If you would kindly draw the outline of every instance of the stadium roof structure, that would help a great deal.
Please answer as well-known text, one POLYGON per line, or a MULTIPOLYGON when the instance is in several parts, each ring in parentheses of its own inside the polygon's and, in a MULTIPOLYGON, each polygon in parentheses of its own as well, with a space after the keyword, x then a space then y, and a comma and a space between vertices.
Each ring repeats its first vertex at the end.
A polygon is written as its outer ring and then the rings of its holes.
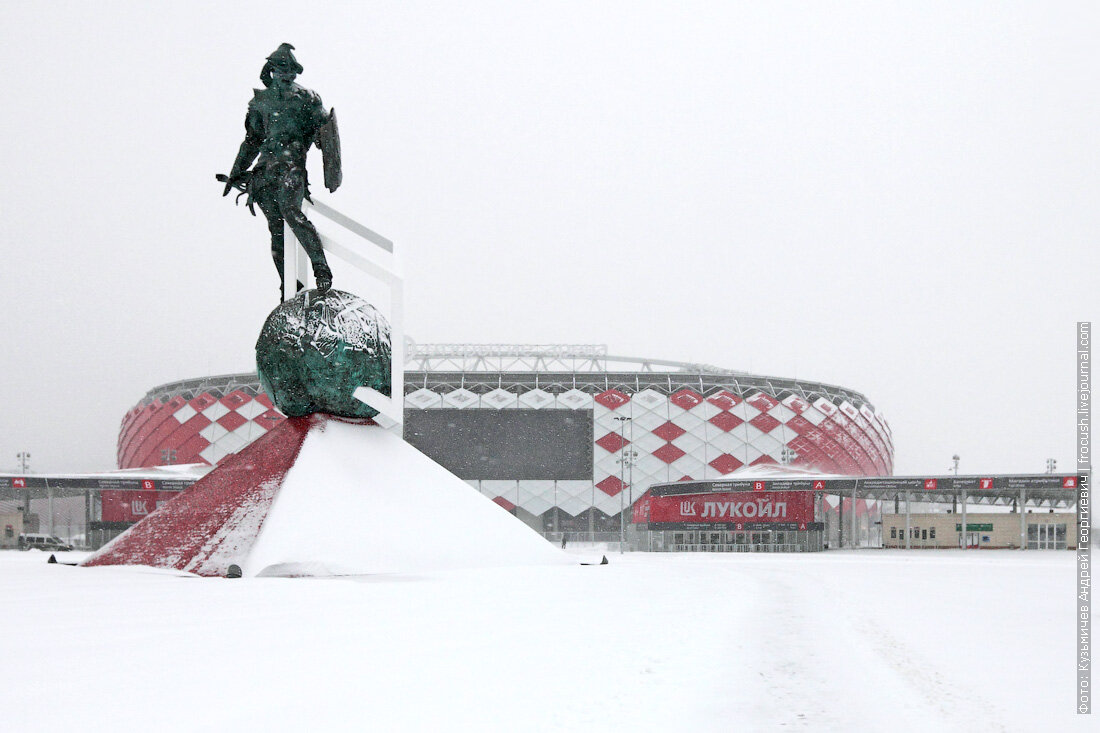
POLYGON ((1085 480, 1084 476, 1052 474, 987 474, 968 476, 943 475, 932 476, 845 477, 839 476, 819 477, 814 481, 817 492, 846 498, 854 495, 861 499, 878 500, 910 499, 915 501, 950 504, 955 501, 965 499, 967 503, 976 505, 1005 506, 1021 501, 1027 505, 1055 508, 1072 507, 1078 502, 1078 485, 1085 480))
POLYGON ((634 357, 608 355, 608 346, 597 344, 484 344, 464 343, 442 344, 417 344, 409 339, 406 343, 406 368, 422 371, 531 371, 600 372, 615 371, 610 365, 636 366, 632 371, 663 372, 733 373, 749 375, 706 364, 634 357))
MULTIPOLYGON (((951 503, 965 498, 967 503, 981 505, 1010 505, 1017 501, 1029 505, 1058 508, 1075 506, 1078 500, 1078 487, 1085 476, 1045 474, 1010 474, 994 475, 988 474, 983 476, 872 477, 849 479, 860 499, 895 499, 908 497, 915 500, 938 503, 951 503)), ((846 496, 851 496, 852 488, 837 486, 835 490, 831 489, 827 480, 825 492, 846 496)))
POLYGON ((1021 500, 1028 505, 1056 508, 1074 506, 1078 501, 1078 485, 1084 481, 1084 476, 1044 474, 1011 474, 976 476, 907 476, 866 477, 827 475, 800 475, 784 466, 763 466, 754 474, 738 473, 727 478, 657 483, 650 488, 653 493, 662 496, 729 491, 776 490, 812 490, 818 493, 840 497, 873 500, 909 499, 922 502, 948 503, 965 498, 967 503, 981 505, 1008 505, 1021 500))
POLYGON ((169 481, 180 480, 196 480, 214 468, 206 463, 189 463, 187 464, 171 464, 93 472, 63 473, 30 473, 0 472, 0 488, 8 484, 14 479, 23 481, 28 488, 47 485, 52 480, 56 486, 63 482, 72 482, 85 481, 92 482, 115 479, 144 479, 169 481))
MULTIPOLYGON (((422 389, 445 391, 457 385, 476 394, 498 389, 513 391, 537 388, 552 392, 576 389, 594 394, 618 387, 637 392, 650 387, 667 394, 686 388, 707 394, 720 388, 744 394, 759 388, 774 395, 793 394, 809 401, 818 396, 833 400, 847 400, 857 406, 870 403, 864 395, 846 387, 808 380, 758 375, 707 364, 607 354, 607 345, 533 344, 419 344, 406 339, 405 394, 422 389)), ((255 372, 220 375, 184 380, 159 385, 148 392, 142 402, 165 401, 171 396, 183 395, 187 400, 205 392, 221 396, 238 390, 254 395, 260 390, 255 372)))

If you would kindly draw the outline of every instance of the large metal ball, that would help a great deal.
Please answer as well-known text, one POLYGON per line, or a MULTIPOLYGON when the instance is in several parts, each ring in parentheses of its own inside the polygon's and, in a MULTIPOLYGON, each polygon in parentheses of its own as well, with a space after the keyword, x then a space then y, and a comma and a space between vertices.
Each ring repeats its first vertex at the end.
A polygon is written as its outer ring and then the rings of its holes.
POLYGON ((373 418, 378 412, 353 396, 354 389, 366 385, 387 396, 391 395, 391 336, 389 323, 374 307, 359 297, 343 291, 331 290, 324 292, 306 290, 275 308, 267 318, 256 344, 257 370, 262 387, 280 411, 291 417, 319 413, 358 418, 373 418))

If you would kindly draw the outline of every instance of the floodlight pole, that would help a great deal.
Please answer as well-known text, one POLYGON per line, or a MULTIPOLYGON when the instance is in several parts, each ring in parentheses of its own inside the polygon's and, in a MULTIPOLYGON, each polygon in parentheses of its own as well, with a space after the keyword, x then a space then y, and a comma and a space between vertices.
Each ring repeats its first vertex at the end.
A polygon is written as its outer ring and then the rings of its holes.
POLYGON ((1027 550, 1026 524, 1026 512, 1025 508, 1026 498, 1026 489, 1020 488, 1020 495, 1019 505, 1020 517, 1020 550, 1027 550))
MULTIPOLYGON (((627 505, 632 511, 633 501, 633 465, 638 454, 636 450, 632 448, 630 452, 630 456, 628 482, 628 492, 629 490, 627 505)), ((631 442, 633 438, 633 424, 631 420, 631 442)))
POLYGON ((961 492, 961 504, 962 508, 961 521, 961 527, 963 540, 962 547, 963 550, 969 549, 967 522, 967 494, 965 488, 961 492))

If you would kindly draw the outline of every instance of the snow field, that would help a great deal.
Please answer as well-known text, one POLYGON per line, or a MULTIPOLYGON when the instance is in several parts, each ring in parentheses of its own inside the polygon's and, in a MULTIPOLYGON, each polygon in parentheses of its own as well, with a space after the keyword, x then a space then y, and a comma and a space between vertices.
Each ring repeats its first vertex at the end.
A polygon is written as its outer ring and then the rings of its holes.
POLYGON ((1084 730, 1088 719, 1073 714, 1074 589, 1072 553, 863 551, 789 555, 609 554, 610 566, 533 566, 317 579, 203 579, 171 571, 129 567, 78 568, 46 565, 42 553, 0 552, 0 598, 12 671, 4 685, 8 726, 93 730, 691 730, 1084 730))

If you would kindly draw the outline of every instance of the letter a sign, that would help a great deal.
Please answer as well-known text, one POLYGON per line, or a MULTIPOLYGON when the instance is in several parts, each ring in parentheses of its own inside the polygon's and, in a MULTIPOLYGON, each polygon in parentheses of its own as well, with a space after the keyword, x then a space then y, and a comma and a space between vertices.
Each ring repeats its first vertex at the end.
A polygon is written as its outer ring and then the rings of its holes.
POLYGON ((825 490, 825 482, 822 480, 815 480, 813 483, 813 490, 825 490))
POLYGON ((1063 488, 1076 488, 1077 484, 1076 477, 1064 477, 1062 484, 1063 488))
POLYGON ((807 526, 805 522, 801 522, 803 523, 800 523, 799 528, 801 530, 806 530, 807 526))

